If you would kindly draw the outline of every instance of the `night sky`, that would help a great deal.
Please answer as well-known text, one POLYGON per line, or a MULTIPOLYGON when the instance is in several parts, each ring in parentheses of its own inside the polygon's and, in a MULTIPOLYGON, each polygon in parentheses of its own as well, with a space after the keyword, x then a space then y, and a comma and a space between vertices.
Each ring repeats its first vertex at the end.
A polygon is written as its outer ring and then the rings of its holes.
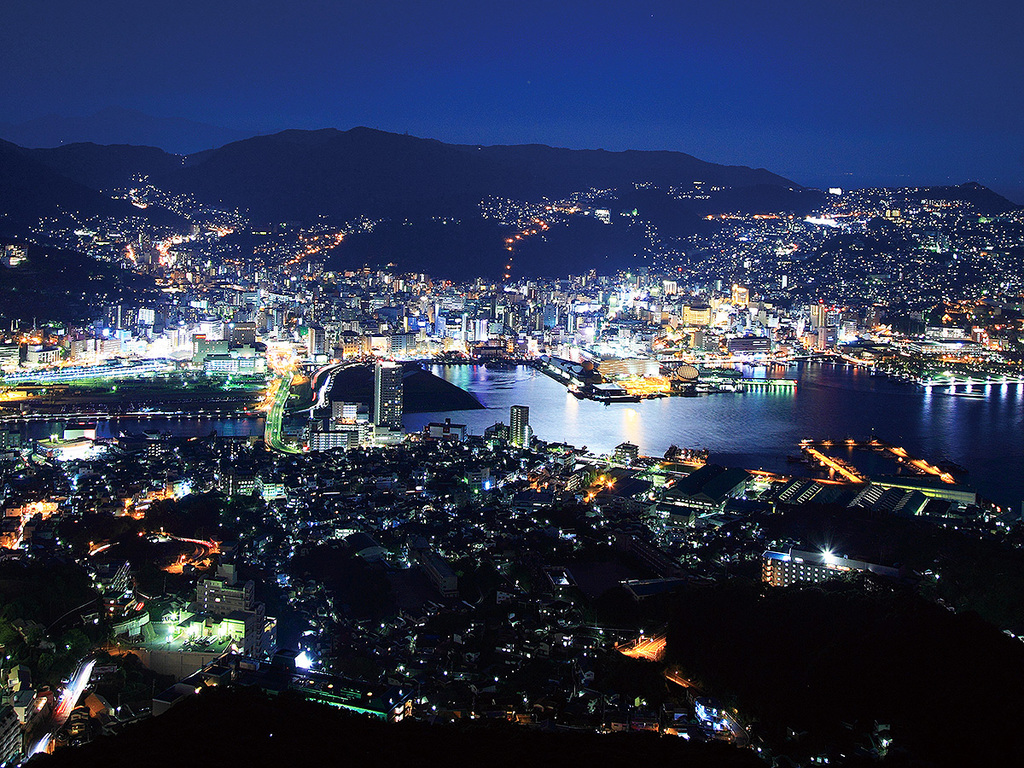
POLYGON ((460 143, 543 143, 568 147, 681 150, 705 159, 770 168, 803 184, 843 186, 981 181, 1004 191, 1024 189, 1024 4, 1016 0, 869 0, 664 2, 660 0, 467 2, 304 0, 142 0, 122 1, 3 0, 0 20, 0 122, 16 123, 50 113, 81 116, 111 105, 249 130, 368 126, 460 143))

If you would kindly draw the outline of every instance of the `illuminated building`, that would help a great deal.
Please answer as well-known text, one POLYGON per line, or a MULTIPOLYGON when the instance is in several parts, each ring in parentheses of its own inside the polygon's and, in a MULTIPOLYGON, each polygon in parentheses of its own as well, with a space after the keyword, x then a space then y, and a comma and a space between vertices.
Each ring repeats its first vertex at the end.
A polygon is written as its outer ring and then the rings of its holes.
POLYGON ((308 328, 307 341, 308 357, 312 358, 326 353, 327 349, 325 333, 325 329, 321 326, 317 325, 310 325, 308 328))
POLYGON ((358 404, 341 401, 332 401, 331 405, 332 411, 332 420, 344 423, 353 423, 357 420, 358 408, 358 404))
POLYGON ((231 346, 254 346, 256 342, 256 323, 252 322, 234 322, 229 324, 229 342, 231 346))
POLYGON ((94 456, 104 450, 103 446, 96 445, 93 440, 87 437, 79 437, 70 439, 53 439, 38 442, 37 446, 40 451, 58 461, 64 461, 83 460, 94 456))
POLYGON ((421 549, 418 554, 418 559, 425 572, 443 597, 458 597, 458 580, 457 576, 443 557, 426 549, 421 549))
POLYGON ((453 424, 450 418, 446 418, 445 422, 432 422, 427 425, 424 430, 425 436, 429 438, 447 440, 464 441, 467 436, 467 426, 464 424, 453 424))
POLYGON ((609 380, 629 376, 637 376, 644 377, 660 375, 660 365, 658 361, 653 359, 631 358, 601 360, 600 371, 602 376, 609 380))
POLYGON ((324 451, 338 448, 349 449, 370 443, 373 433, 372 426, 365 422, 353 422, 344 422, 336 424, 329 430, 314 430, 309 433, 309 451, 324 451))
POLYGON ((910 492, 918 492, 927 498, 944 500, 963 507, 979 504, 979 498, 976 490, 964 485, 945 482, 940 478, 928 473, 932 476, 892 476, 873 478, 871 485, 883 489, 899 489, 910 492))
POLYGON ((628 442, 624 442, 615 447, 613 456, 613 460, 622 464, 629 465, 636 461, 639 457, 639 446, 628 442))
POLYGON ((374 407, 373 422, 375 426, 387 428, 398 431, 402 429, 403 395, 403 370, 401 365, 391 362, 377 362, 375 366, 374 391, 374 407))
POLYGON ((683 510, 690 511, 696 515, 704 515, 722 511, 727 501, 732 498, 737 498, 745 492, 751 480, 751 475, 743 469, 735 468, 727 469, 717 464, 705 464, 663 491, 663 502, 678 508, 680 515, 683 510))
POLYGON ((831 551, 817 552, 794 550, 787 552, 779 552, 768 550, 762 554, 762 577, 764 582, 772 586, 788 586, 799 583, 818 583, 853 572, 869 572, 892 578, 899 577, 899 569, 834 555, 831 551))
POLYGON ((521 405, 514 405, 510 407, 510 442, 517 447, 528 447, 533 435, 529 422, 529 407, 521 405))
POLYGON ((837 328, 834 326, 820 326, 817 330, 817 336, 815 348, 821 351, 834 347, 838 339, 837 328))
POLYGON ((225 564, 218 567, 216 577, 203 579, 197 584, 197 602, 201 611, 222 617, 234 611, 251 611, 255 601, 255 583, 251 580, 239 585, 234 565, 225 564))
POLYGON ((749 289, 733 283, 731 293, 731 300, 734 305, 742 307, 748 306, 749 302, 749 289))
POLYGON ((120 356, 125 349, 122 340, 115 338, 89 338, 85 339, 77 339, 67 342, 69 360, 85 364, 98 362, 120 356))
POLYGON ((255 601, 255 584, 251 579, 243 584, 238 583, 234 565, 220 564, 215 577, 199 580, 196 590, 196 601, 199 612, 177 625, 187 635, 228 637, 241 644, 244 653, 260 655, 273 653, 276 646, 276 618, 266 616, 264 603, 255 601))
POLYGON ((203 363, 208 356, 220 355, 224 355, 228 354, 230 346, 228 340, 218 339, 211 339, 202 334, 193 336, 193 352, 192 361, 195 363, 203 363))
POLYGON ((21 244, 9 244, 4 247, 2 260, 0 262, 4 267, 12 268, 17 266, 28 258, 28 246, 21 244))
POLYGON ((765 337, 753 336, 747 336, 731 339, 727 343, 727 347, 730 354, 734 356, 746 356, 771 353, 771 340, 765 337))
POLYGON ((0 370, 14 370, 20 365, 20 344, 0 344, 0 370))
POLYGON ((712 316, 712 310, 710 306, 704 305, 697 305, 693 306, 683 306, 682 323, 687 326, 706 326, 711 324, 712 316))
POLYGON ((415 350, 417 342, 417 333, 398 333, 392 334, 389 338, 389 350, 391 355, 396 356, 404 356, 412 354, 415 350))
POLYGON ((9 705, 0 708, 0 764, 6 765, 18 763, 22 756, 22 734, 19 720, 13 708, 9 705))
POLYGON ((267 369, 266 357, 254 354, 245 354, 244 348, 240 350, 232 350, 229 354, 217 355, 208 355, 203 364, 204 372, 209 375, 264 375, 267 369))
POLYGON ((22 433, 16 429, 8 427, 0 430, 0 451, 18 449, 22 447, 22 433))
POLYGON ((815 331, 818 329, 827 325, 828 313, 828 306, 820 304, 810 304, 810 317, 811 329, 815 331))
POLYGON ((57 362, 60 357, 60 351, 58 347, 52 346, 46 346, 39 344, 30 344, 27 348, 25 363, 29 365, 48 365, 57 362))

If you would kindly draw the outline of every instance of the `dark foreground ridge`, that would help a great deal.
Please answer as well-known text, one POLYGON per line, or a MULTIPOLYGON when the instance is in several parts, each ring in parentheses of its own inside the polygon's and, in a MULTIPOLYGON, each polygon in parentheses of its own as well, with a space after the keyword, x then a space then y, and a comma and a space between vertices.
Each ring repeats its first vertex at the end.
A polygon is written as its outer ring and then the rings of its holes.
POLYGON ((609 735, 539 732, 501 722, 480 720, 461 726, 445 726, 414 722, 390 724, 356 715, 352 715, 284 695, 274 700, 254 690, 210 690, 180 705, 161 717, 147 720, 114 737, 102 738, 82 748, 70 748, 32 762, 40 768, 99 766, 106 768, 179 768, 183 766, 296 766, 349 765, 488 766, 492 768, 520 768, 524 766, 606 766, 669 765, 679 768, 752 768, 765 765, 751 753, 721 744, 690 744, 680 739, 634 734, 609 735))
POLYGON ((710 690, 720 692, 756 722, 752 734, 805 765, 822 755, 847 765, 862 752, 857 743, 880 722, 891 726, 892 748, 883 765, 964 766, 1024 765, 1024 748, 1015 729, 998 724, 1003 713, 1018 712, 1024 704, 1024 694, 1016 683, 1024 673, 1024 647, 968 610, 957 615, 921 598, 909 588, 854 580, 826 583, 817 588, 765 589, 763 585, 738 580, 709 587, 690 587, 677 593, 667 642, 667 659, 710 690), (986 725, 970 725, 982 710, 986 725))

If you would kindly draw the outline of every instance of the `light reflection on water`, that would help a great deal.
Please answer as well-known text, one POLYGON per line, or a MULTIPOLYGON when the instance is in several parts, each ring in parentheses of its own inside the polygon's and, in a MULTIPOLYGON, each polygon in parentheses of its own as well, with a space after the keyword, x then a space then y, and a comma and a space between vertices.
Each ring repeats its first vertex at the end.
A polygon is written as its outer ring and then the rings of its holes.
MULTIPOLYGON (((758 390, 693 398, 677 397, 606 405, 570 396, 565 387, 533 369, 493 370, 476 366, 434 366, 431 371, 476 395, 487 408, 480 410, 405 415, 406 431, 419 431, 429 422, 449 417, 478 434, 497 421, 508 423, 511 404, 529 405, 531 426, 540 439, 586 447, 599 453, 609 453, 622 441, 635 442, 646 455, 662 455, 672 443, 681 447, 710 449, 713 460, 738 466, 793 473, 800 466, 787 463, 786 456, 798 454, 798 443, 803 438, 841 440, 875 435, 932 461, 949 459, 971 470, 966 481, 1000 504, 1019 506, 1024 498, 1024 385, 1004 383, 972 389, 985 397, 956 396, 946 388, 921 389, 855 369, 828 365, 806 365, 767 373, 800 379, 796 390, 758 390)), ((98 421, 97 436, 108 437, 150 429, 182 435, 263 436, 263 419, 156 418, 98 421)), ((872 454, 857 451, 848 457, 867 472, 886 471, 872 454)), ((22 425, 30 437, 45 438, 54 431, 53 422, 33 422, 22 425)))
MULTIPOLYGON (((973 394, 985 393, 985 398, 952 395, 946 387, 925 390, 844 366, 804 365, 767 374, 800 379, 796 390, 758 390, 693 398, 675 397, 606 405, 570 396, 564 386, 533 369, 493 370, 475 366, 435 366, 430 370, 477 395, 486 410, 406 415, 404 421, 407 431, 421 430, 425 424, 448 416, 478 434, 497 421, 509 422, 508 407, 514 404, 529 405, 531 425, 538 438, 587 447, 599 453, 610 453, 622 441, 637 443, 645 454, 661 456, 670 445, 710 449, 715 461, 782 472, 795 471, 785 458, 798 453, 797 443, 804 438, 840 440, 874 435, 931 460, 949 459, 971 470, 966 481, 999 503, 1019 505, 1024 496, 1024 442, 1021 437, 1024 424, 1024 385, 974 386, 973 394)), ((883 471, 871 456, 859 451, 850 458, 870 471, 883 471)))

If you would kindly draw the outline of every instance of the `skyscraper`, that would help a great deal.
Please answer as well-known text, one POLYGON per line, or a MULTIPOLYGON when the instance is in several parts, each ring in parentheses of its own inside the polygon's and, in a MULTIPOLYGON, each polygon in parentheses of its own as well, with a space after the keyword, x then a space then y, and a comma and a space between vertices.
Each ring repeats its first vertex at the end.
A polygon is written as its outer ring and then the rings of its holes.
POLYGON ((828 322, 828 307, 820 302, 815 304, 811 304, 809 308, 811 328, 812 331, 816 331, 822 327, 827 326, 828 322))
POLYGON ((393 362, 377 362, 375 366, 375 389, 373 422, 375 426, 386 427, 399 432, 402 428, 402 413, 403 389, 402 366, 393 362))
POLYGON ((509 433, 512 444, 519 447, 528 447, 532 438, 532 430, 529 424, 529 407, 521 405, 513 405, 510 409, 510 426, 509 433))

